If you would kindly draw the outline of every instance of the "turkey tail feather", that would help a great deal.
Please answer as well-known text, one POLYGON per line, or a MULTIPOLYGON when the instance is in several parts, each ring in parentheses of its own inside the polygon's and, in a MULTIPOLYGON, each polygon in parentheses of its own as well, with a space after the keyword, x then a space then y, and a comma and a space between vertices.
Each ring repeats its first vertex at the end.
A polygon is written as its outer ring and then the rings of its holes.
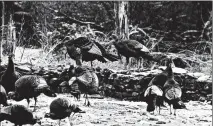
POLYGON ((148 87, 145 92, 144 95, 145 98, 148 94, 156 94, 158 96, 162 96, 163 95, 163 91, 157 86, 155 85, 151 85, 153 86, 148 87), (150 91, 151 91, 151 92, 150 93, 150 91))
POLYGON ((147 96, 148 99, 148 101, 147 104, 148 102, 147 111, 150 112, 155 110, 156 103, 157 95, 154 94, 153 96, 153 94, 148 97, 147 96))
POLYGON ((175 99, 173 104, 173 108, 176 109, 182 109, 186 108, 185 104, 180 100, 182 99, 175 99))
POLYGON ((144 52, 141 54, 143 58, 148 60, 158 62, 158 60, 153 57, 150 53, 144 53, 144 52))
POLYGON ((150 112, 155 110, 155 106, 157 105, 160 106, 162 100, 161 98, 163 94, 163 92, 158 86, 154 85, 153 85, 149 87, 148 87, 145 92, 144 95, 145 98, 146 96, 146 101, 148 105, 147 107, 147 111, 150 112))
POLYGON ((156 101, 156 106, 163 106, 164 98, 160 96, 157 96, 156 101))
POLYGON ((105 57, 109 60, 112 61, 118 61, 120 59, 116 56, 111 54, 106 53, 105 57))
POLYGON ((92 54, 99 55, 97 56, 102 56, 102 53, 100 49, 94 44, 93 45, 89 51, 88 52, 92 54))

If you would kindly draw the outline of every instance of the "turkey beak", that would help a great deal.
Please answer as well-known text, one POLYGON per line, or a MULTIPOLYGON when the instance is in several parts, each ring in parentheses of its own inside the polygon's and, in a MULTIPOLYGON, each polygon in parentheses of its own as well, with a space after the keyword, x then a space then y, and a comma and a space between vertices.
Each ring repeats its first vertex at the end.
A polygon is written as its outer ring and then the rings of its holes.
POLYGON ((8 100, 14 99, 12 98, 14 95, 14 93, 13 92, 9 92, 8 95, 8 100))
POLYGON ((78 107, 75 109, 75 113, 86 113, 86 112, 82 110, 78 107))
POLYGON ((85 113, 85 111, 81 110, 78 105, 73 105, 72 108, 73 112, 76 113, 85 113))
POLYGON ((58 97, 57 96, 54 92, 52 96, 54 97, 58 97))

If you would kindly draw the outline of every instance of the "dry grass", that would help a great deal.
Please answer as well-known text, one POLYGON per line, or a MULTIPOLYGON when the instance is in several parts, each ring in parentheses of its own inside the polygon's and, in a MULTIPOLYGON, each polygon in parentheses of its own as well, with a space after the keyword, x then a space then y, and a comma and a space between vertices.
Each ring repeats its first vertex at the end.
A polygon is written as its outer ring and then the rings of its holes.
MULTIPOLYGON (((46 57, 47 52, 45 52, 41 49, 31 49, 27 48, 25 49, 23 54, 23 58, 21 60, 22 51, 23 53, 23 48, 21 47, 17 47, 16 50, 15 55, 16 53, 14 62, 17 63, 25 63, 27 62, 37 66, 44 67, 50 66, 65 65, 63 66, 70 65, 75 65, 75 61, 70 58, 68 54, 67 53, 66 59, 64 54, 53 54, 51 53, 46 57)), ((198 64, 191 65, 191 68, 186 68, 191 72, 201 72, 208 75, 211 75, 212 71, 212 59, 209 59, 210 56, 204 55, 203 56, 199 55, 196 55, 188 57, 200 63, 198 64)), ((121 60, 124 62, 122 65, 120 61, 112 62, 102 63, 96 60, 97 61, 93 61, 93 65, 94 67, 98 67, 98 66, 103 69, 105 68, 109 68, 115 70, 120 70, 124 68, 125 59, 121 60)), ((2 61, 3 61, 2 64, 7 64, 7 56, 3 56, 2 61)), ((145 61, 144 66, 152 66, 153 63, 151 63, 151 65, 145 61)), ((83 64, 87 66, 90 66, 90 62, 84 62, 83 64)), ((185 59, 188 58, 184 53, 183 55, 185 59)))

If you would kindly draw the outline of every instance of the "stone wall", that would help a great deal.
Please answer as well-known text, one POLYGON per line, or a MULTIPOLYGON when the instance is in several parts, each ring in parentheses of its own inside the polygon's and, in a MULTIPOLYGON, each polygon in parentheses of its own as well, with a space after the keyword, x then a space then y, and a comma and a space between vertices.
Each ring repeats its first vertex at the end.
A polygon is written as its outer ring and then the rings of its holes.
MULTIPOLYGON (((116 71, 108 69, 101 70, 95 71, 98 77, 100 82, 100 88, 106 97, 112 97, 123 100, 132 100, 134 101, 143 100, 143 93, 149 83, 153 77, 162 72, 166 67, 162 66, 157 69, 142 71, 123 71, 125 70, 116 71)), ((199 100, 203 101, 207 100, 211 100, 212 88, 212 76, 206 75, 202 73, 191 73, 184 69, 175 67, 173 70, 175 79, 180 85, 182 89, 183 93, 182 98, 184 101, 191 100, 199 100)), ((69 93, 72 89, 77 89, 77 85, 71 89, 67 83, 70 78, 68 71, 69 66, 65 67, 66 66, 57 66, 57 69, 53 68, 43 68, 35 70, 29 69, 24 68, 24 65, 20 65, 22 66, 15 69, 23 74, 35 74, 43 76, 46 80, 48 84, 52 87, 52 89, 59 93, 69 93), (59 86, 61 83, 61 87, 59 86)))

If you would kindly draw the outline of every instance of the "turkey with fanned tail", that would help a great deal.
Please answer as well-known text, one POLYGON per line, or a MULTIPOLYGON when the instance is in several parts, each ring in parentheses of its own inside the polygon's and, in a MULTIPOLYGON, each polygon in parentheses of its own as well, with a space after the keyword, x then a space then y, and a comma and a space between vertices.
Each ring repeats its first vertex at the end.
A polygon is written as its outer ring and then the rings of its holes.
POLYGON ((90 106, 90 103, 87 95, 90 94, 88 95, 95 94, 100 94, 99 87, 99 81, 97 76, 95 72, 92 70, 86 67, 80 66, 82 67, 72 68, 74 70, 72 70, 74 74, 74 75, 69 81, 69 85, 72 86, 74 84, 78 84, 78 87, 81 93, 84 93, 86 96, 85 101, 85 105, 90 106))
POLYGON ((155 107, 158 106, 159 106, 159 115, 160 113, 160 107, 162 99, 163 93, 163 91, 159 87, 155 85, 150 85, 152 86, 149 86, 146 90, 144 94, 144 96, 146 99, 146 103, 148 104, 147 106, 147 110, 148 112, 152 112, 152 110, 154 114, 155 107))
POLYGON ((172 59, 168 58, 167 61, 166 65, 167 67, 163 72, 157 75, 149 82, 148 87, 145 92, 144 95, 145 99, 146 98, 148 106, 147 107, 147 111, 151 112, 152 110, 154 113, 155 107, 156 106, 158 106, 159 110, 159 115, 160 113, 161 106, 165 106, 164 103, 164 99, 161 93, 159 92, 162 92, 163 88, 164 85, 167 80, 168 73, 170 68, 169 65, 171 62, 172 64, 172 59), (154 89, 156 90, 153 90, 154 89))
POLYGON ((174 74, 172 70, 172 63, 170 63, 168 69, 167 81, 165 83, 163 87, 164 97, 165 101, 169 104, 170 108, 170 114, 172 114, 171 105, 173 105, 174 113, 175 116, 176 114, 176 109, 186 109, 186 107, 182 101, 181 99, 182 93, 182 91, 179 84, 174 78, 174 74))

